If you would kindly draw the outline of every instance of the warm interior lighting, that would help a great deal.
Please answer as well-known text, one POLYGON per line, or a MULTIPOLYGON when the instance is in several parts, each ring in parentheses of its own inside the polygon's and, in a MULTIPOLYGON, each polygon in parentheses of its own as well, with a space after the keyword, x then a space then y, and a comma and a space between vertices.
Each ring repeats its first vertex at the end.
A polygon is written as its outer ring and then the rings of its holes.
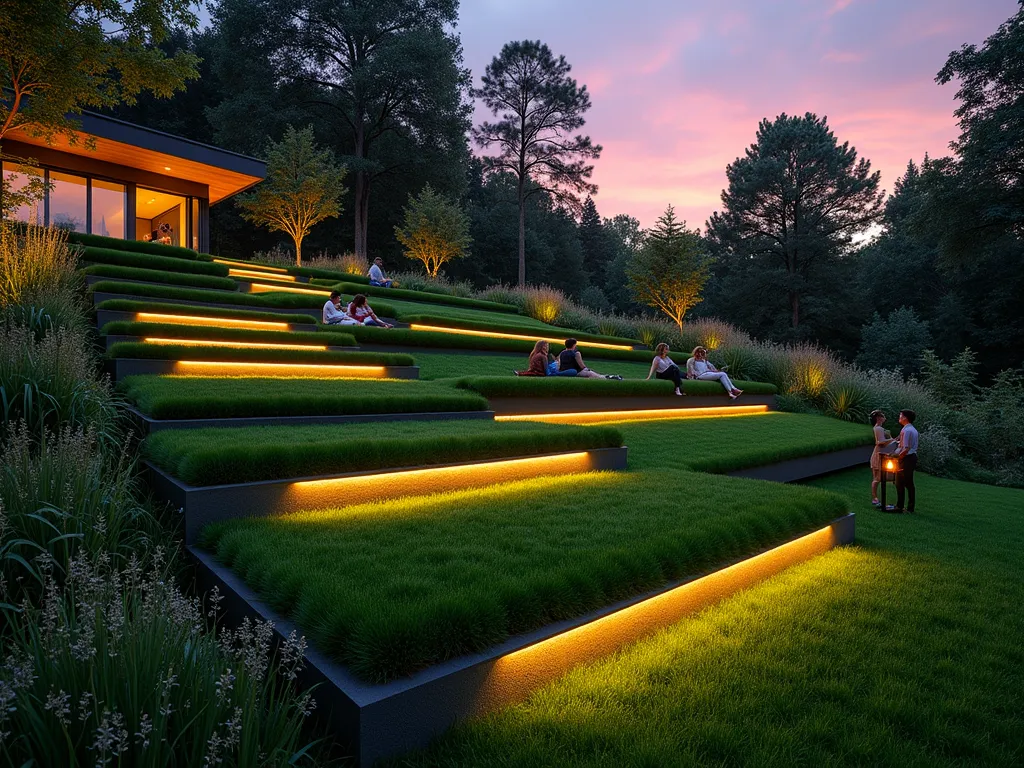
MULTIPOLYGON (((416 331, 431 331, 463 335, 494 338, 501 338, 532 341, 543 340, 560 345, 564 343, 564 339, 556 339, 533 335, 515 334, 478 330, 473 330, 416 324, 411 324, 410 329, 416 331)), ((586 341, 578 341, 578 346, 583 347, 620 350, 633 350, 632 346, 608 344, 586 341)))
POLYGON ((235 327, 259 330, 289 331, 289 324, 284 322, 261 321, 235 318, 224 318, 204 316, 164 314, 145 312, 137 312, 134 316, 135 322, 146 322, 176 325, 218 327, 235 327))
POLYGON ((162 345, 175 345, 205 347, 244 348, 253 349, 286 350, 321 351, 328 351, 328 345, 258 342, 233 341, 229 340, 194 339, 163 338, 157 337, 146 337, 142 340, 147 344, 162 345))
POLYGON ((289 486, 281 505, 282 509, 295 509, 336 508, 340 506, 350 506, 379 499, 427 495, 484 486, 542 476, 593 471, 593 461, 588 451, 554 455, 481 462, 477 463, 419 469, 390 471, 368 475, 296 482, 289 486))
POLYGON ((745 405, 737 406, 628 410, 570 413, 515 414, 494 416, 495 421, 521 421, 582 424, 615 421, 637 421, 696 418, 745 416, 766 414, 770 411, 768 405, 745 405))
POLYGON ((314 295, 324 297, 330 297, 330 291, 326 290, 317 290, 293 287, 288 285, 272 285, 260 283, 250 283, 250 293, 282 292, 295 293, 307 295, 314 295))
POLYGON ((229 276, 243 278, 270 279, 289 282, 294 282, 298 279, 293 276, 285 274, 279 274, 269 275, 263 272, 253 270, 229 268, 229 276))
POLYGON ((476 693, 473 715, 480 715, 519 701, 539 686, 558 677, 575 666, 596 661, 613 653, 626 644, 636 641, 783 571, 828 551, 841 542, 833 524, 703 577, 631 605, 578 627, 497 659, 476 693))
POLYGON ((200 361, 183 360, 175 362, 171 375, 251 377, 258 378, 385 378, 388 370, 382 366, 369 366, 289 363, 275 363, 240 361, 200 361))
POLYGON ((213 261, 224 265, 241 267, 247 270, 254 271, 281 273, 287 273, 287 269, 241 261, 230 260, 218 258, 214 258, 213 261))

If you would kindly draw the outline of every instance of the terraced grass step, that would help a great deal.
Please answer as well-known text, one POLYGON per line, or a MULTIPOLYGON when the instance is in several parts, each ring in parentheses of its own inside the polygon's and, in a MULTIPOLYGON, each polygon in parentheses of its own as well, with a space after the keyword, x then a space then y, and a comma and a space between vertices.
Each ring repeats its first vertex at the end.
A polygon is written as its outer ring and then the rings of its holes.
POLYGON ((124 299, 116 299, 102 302, 95 307, 97 327, 101 329, 110 322, 135 322, 170 323, 196 327, 206 326, 217 327, 240 327, 265 330, 295 330, 309 332, 316 332, 318 319, 314 314, 302 315, 255 311, 238 308, 217 308, 213 307, 192 309, 178 304, 124 299))
MULTIPOLYGON (((671 382, 657 379, 623 381, 552 376, 548 377, 520 377, 510 376, 478 376, 461 378, 456 383, 456 387, 477 392, 489 398, 576 399, 583 397, 624 398, 666 398, 685 399, 674 395, 674 387, 671 382)), ((721 385, 713 381, 694 381, 686 380, 682 389, 687 395, 727 397, 721 385)), ((775 395, 778 389, 772 384, 758 382, 736 381, 735 385, 744 391, 746 395, 775 395)))
MULTIPOLYGON (((116 339, 124 340, 131 338, 139 341, 157 339, 164 343, 175 341, 183 345, 195 346, 189 342, 223 344, 277 345, 281 350, 290 347, 326 350, 357 347, 354 336, 340 332, 326 333, 203 326, 142 322, 126 322, 116 321, 104 325, 99 332, 107 339, 108 348, 112 347, 116 339)), ((380 359, 392 360, 396 359, 411 360, 409 356, 394 357, 387 354, 372 353, 380 359)))
POLYGON ((514 635, 582 614, 762 550, 822 526, 848 511, 843 498, 807 488, 768 485, 688 473, 649 472, 634 474, 601 474, 535 480, 443 496, 260 519, 240 519, 209 526, 200 544, 237 573, 270 606, 296 622, 320 650, 342 663, 363 681, 392 681, 444 660, 487 649, 514 635), (679 499, 692 498, 695 487, 710 501, 705 504, 679 504, 679 499))
POLYGON ((150 269, 99 264, 83 269, 87 284, 91 286, 100 283, 111 280, 119 280, 135 286, 172 286, 180 288, 204 289, 234 292, 237 288, 235 281, 227 277, 220 277, 209 275, 167 271, 160 269, 150 269))
POLYGON ((80 252, 80 261, 92 265, 106 265, 164 271, 174 273, 187 273, 221 277, 229 277, 229 268, 225 265, 207 261, 162 255, 158 255, 114 248, 87 246, 80 252))

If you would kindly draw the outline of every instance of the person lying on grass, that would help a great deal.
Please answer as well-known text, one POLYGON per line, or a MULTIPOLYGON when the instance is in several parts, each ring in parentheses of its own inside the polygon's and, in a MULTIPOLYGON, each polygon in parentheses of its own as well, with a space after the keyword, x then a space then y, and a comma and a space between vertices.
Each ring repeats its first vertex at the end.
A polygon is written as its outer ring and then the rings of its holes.
POLYGON ((367 326, 371 325, 386 328, 392 328, 393 326, 379 319, 375 314, 367 302, 366 296, 362 294, 356 294, 348 307, 348 313, 356 322, 367 326))
POLYGON ((359 324, 345 310, 341 305, 341 294, 337 291, 332 291, 328 301, 324 304, 322 312, 322 320, 325 325, 350 325, 359 324))
POLYGON ((700 345, 693 350, 692 357, 687 360, 687 378, 701 380, 715 380, 719 381, 731 399, 735 400, 743 391, 735 387, 724 370, 719 370, 707 360, 707 350, 700 345))
POLYGON ((586 366, 577 347, 577 339, 568 337, 565 342, 565 349, 558 355, 559 369, 559 376, 570 370, 575 370, 578 377, 587 378, 598 378, 622 380, 620 375, 604 375, 590 369, 586 366))
POLYGON ((655 355, 649 373, 645 379, 649 380, 653 374, 659 379, 672 381, 675 387, 675 395, 680 396, 684 395, 681 389, 682 383, 682 375, 680 369, 668 355, 670 348, 667 343, 662 342, 655 347, 655 355))

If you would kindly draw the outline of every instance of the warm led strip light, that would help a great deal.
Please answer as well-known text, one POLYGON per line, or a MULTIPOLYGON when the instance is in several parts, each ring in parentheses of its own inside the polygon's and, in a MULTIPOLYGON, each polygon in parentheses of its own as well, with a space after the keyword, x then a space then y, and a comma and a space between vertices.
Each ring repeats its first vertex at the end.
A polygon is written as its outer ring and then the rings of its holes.
POLYGON ((252 329, 289 331, 289 324, 284 322, 276 322, 231 318, 221 318, 206 316, 176 315, 168 315, 145 312, 136 312, 134 318, 136 322, 148 322, 177 325, 187 325, 217 327, 236 327, 252 329))
POLYGON ((299 288, 286 285, 271 285, 260 283, 250 283, 250 293, 283 292, 295 293, 307 295, 313 295, 325 297, 329 297, 331 291, 299 288))
POLYGON ((175 362, 172 374, 179 375, 213 375, 263 377, 322 378, 385 378, 387 371, 384 366, 370 366, 258 362, 238 361, 203 361, 181 360, 175 362))
POLYGON ((281 507, 286 509, 349 506, 381 498, 392 498, 448 492, 452 490, 483 486, 546 475, 558 475, 591 471, 594 467, 591 455, 586 451, 554 455, 491 461, 451 466, 391 471, 377 474, 295 482, 289 486, 281 507))
POLYGON ((769 409, 768 405, 733 406, 628 410, 571 413, 571 412, 554 413, 498 415, 494 417, 495 421, 522 421, 556 423, 595 423, 611 421, 684 419, 689 418, 721 417, 758 415, 768 413, 769 409))
POLYGON ((143 341, 148 344, 161 345, 176 345, 202 347, 216 347, 246 349, 328 351, 328 345, 257 342, 233 341, 227 340, 162 338, 158 337, 144 337, 143 341))
POLYGON ((482 714, 521 700, 531 691, 578 665, 594 662, 610 655, 623 647, 698 612, 787 569, 824 553, 841 543, 835 528, 831 525, 750 558, 664 592, 495 660, 474 698, 475 714, 482 714))
POLYGON ((234 268, 229 268, 229 277, 246 278, 271 279, 289 282, 295 282, 297 278, 293 276, 284 274, 279 274, 269 275, 265 273, 246 269, 234 268))
POLYGON ((279 273, 287 273, 287 269, 263 265, 214 258, 213 262, 248 270, 279 273))
MULTIPOLYGON (((416 324, 411 324, 410 329, 416 331, 431 331, 480 337, 499 338, 532 341, 542 340, 557 344, 563 344, 566 339, 547 338, 533 335, 515 334, 478 330, 473 330, 416 324)), ((587 341, 578 341, 578 346, 595 348, 632 351, 632 346, 607 344, 587 341)))

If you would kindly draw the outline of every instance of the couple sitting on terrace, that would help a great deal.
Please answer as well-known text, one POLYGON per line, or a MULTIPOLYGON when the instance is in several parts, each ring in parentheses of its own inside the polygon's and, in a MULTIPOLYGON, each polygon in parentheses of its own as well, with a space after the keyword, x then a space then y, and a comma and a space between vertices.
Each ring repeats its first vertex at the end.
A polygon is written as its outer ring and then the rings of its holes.
POLYGON ((528 369, 524 371, 513 371, 517 376, 573 376, 585 378, 622 380, 621 376, 612 374, 608 375, 600 374, 586 366, 577 347, 577 340, 573 338, 565 339, 565 347, 556 359, 549 352, 549 343, 543 340, 537 341, 531 354, 528 369))
POLYGON ((391 325, 379 319, 367 302, 365 295, 356 293, 351 303, 342 309, 341 294, 337 291, 332 291, 329 300, 323 305, 322 318, 323 324, 330 325, 372 325, 391 329, 391 325))
MULTIPOLYGON (((719 370, 707 360, 707 350, 699 345, 693 351, 686 364, 686 378, 698 380, 717 380, 723 387, 731 399, 735 400, 743 391, 734 386, 725 371, 726 366, 719 370)), ((675 386, 675 394, 680 396, 684 394, 681 389, 683 376, 679 368, 668 355, 670 349, 668 343, 659 343, 655 350, 655 355, 647 379, 654 375, 658 378, 672 381, 675 386)))

